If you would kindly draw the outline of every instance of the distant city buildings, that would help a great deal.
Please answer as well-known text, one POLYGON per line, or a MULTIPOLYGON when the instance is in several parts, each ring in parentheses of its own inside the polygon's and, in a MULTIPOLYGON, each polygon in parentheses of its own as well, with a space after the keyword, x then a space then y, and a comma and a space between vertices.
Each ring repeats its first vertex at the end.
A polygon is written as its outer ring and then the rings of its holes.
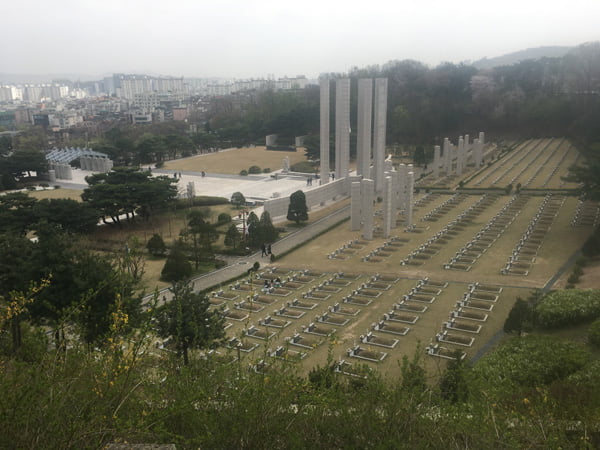
POLYGON ((191 118, 196 121, 202 118, 212 103, 222 97, 234 96, 231 102, 238 109, 260 90, 302 90, 312 83, 304 76, 293 77, 234 80, 214 78, 190 78, 117 73, 96 81, 73 81, 64 79, 38 84, 30 83, 16 84, 0 82, 0 127, 11 130, 22 124, 32 124, 44 127, 56 137, 56 145, 64 145, 71 134, 88 136, 94 136, 115 121, 138 124, 166 121, 186 121, 191 118))

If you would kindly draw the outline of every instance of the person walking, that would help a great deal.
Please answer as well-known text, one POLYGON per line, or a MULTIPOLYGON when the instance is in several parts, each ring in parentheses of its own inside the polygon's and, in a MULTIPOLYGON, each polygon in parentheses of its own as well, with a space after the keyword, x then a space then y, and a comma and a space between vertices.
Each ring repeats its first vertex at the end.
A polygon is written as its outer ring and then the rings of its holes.
POLYGON ((261 252, 262 250, 261 256, 266 256, 268 255, 267 250, 265 243, 262 243, 261 248, 261 252))
POLYGON ((267 251, 268 255, 272 255, 271 248, 271 244, 268 244, 267 249, 267 251))

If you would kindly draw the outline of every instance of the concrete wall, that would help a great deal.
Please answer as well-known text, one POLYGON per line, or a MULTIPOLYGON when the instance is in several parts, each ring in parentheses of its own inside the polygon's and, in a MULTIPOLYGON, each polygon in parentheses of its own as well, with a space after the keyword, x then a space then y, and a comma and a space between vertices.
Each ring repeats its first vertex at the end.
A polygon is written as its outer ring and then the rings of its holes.
MULTIPOLYGON (((352 181, 359 181, 358 177, 347 177, 342 179, 336 180, 304 192, 309 210, 319 205, 328 201, 337 200, 350 196, 350 186, 352 181)), ((268 212, 272 218, 286 217, 289 204, 289 196, 280 198, 266 200, 264 203, 264 210, 268 212)))

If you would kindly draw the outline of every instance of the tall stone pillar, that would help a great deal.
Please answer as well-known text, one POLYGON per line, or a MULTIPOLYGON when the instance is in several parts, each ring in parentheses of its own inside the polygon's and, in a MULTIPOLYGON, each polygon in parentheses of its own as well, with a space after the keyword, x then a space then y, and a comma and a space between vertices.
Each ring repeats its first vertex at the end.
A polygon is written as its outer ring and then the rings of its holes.
POLYGON ((397 216, 399 207, 400 189, 400 173, 397 171, 391 171, 392 183, 392 228, 396 228, 397 224, 397 216))
POLYGON ((444 163, 446 175, 447 176, 451 175, 451 167, 452 161, 450 147, 450 143, 448 138, 444 138, 443 149, 443 153, 444 163))
POLYGON ((361 214, 364 227, 363 232, 363 238, 369 240, 373 240, 373 223, 374 219, 373 214, 374 186, 374 181, 370 179, 364 179, 360 182, 361 184, 362 210, 361 214))
POLYGON ((462 136, 460 136, 458 142, 457 160, 456 167, 456 175, 462 175, 463 171, 463 167, 465 156, 465 142, 462 136))
POLYGON ((486 145, 485 144, 485 133, 483 132, 479 132, 479 141, 482 146, 486 145))
POLYGON ((383 188, 384 169, 386 134, 387 102, 387 98, 388 82, 387 78, 376 78, 375 83, 375 100, 374 123, 374 136, 373 153, 375 176, 375 191, 380 193, 383 188))
POLYGON ((356 231, 360 230, 362 216, 361 189, 361 183, 357 181, 351 183, 351 231, 356 231))
POLYGON ((473 143, 473 159, 475 166, 475 168, 479 168, 481 166, 482 158, 482 147, 480 143, 479 139, 475 139, 473 143))
POLYGON ((393 207, 392 184, 392 177, 387 175, 384 179, 383 194, 383 238, 389 238, 391 231, 392 226, 392 222, 395 222, 395 214, 392 212, 396 209, 393 207))
POLYGON ((357 142, 357 175, 361 175, 366 178, 370 177, 371 152, 372 136, 372 119, 373 87, 372 79, 358 79, 358 99, 357 142))
POLYGON ((433 170, 433 178, 435 179, 439 178, 440 158, 440 145, 435 145, 434 148, 433 170))
POLYGON ((406 186, 407 172, 408 174, 407 168, 405 164, 399 164, 398 169, 399 177, 398 175, 399 185, 399 195, 397 199, 397 208, 401 210, 405 210, 406 196, 406 186))
POLYGON ((350 153, 349 149, 350 129, 350 79, 338 79, 336 82, 336 111, 335 115, 336 125, 336 138, 335 136, 336 147, 335 151, 336 157, 336 179, 344 178, 348 176, 349 162, 350 153))
POLYGON ((320 82, 320 178, 321 184, 325 184, 329 182, 330 166, 329 156, 330 152, 329 145, 330 123, 330 81, 322 79, 320 82))
POLYGON ((413 223, 413 207, 414 199, 413 201, 414 193, 414 174, 412 171, 408 173, 407 180, 407 206, 405 211, 406 223, 406 227, 412 227, 413 223))
POLYGON ((463 170, 466 170, 466 168, 468 164, 469 153, 468 153, 472 148, 472 146, 470 142, 470 137, 467 133, 464 138, 464 151, 463 166, 463 170))

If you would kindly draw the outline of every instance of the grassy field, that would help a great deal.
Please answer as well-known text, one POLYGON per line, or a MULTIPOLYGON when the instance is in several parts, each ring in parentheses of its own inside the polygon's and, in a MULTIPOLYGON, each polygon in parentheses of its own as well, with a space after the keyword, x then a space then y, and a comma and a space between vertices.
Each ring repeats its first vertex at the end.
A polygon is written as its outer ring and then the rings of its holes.
POLYGON ((239 174, 241 170, 248 170, 249 167, 255 165, 262 169, 269 168, 273 171, 281 169, 283 158, 288 157, 290 161, 290 166, 298 162, 306 161, 304 149, 300 148, 293 152, 281 151, 269 151, 264 147, 257 147, 253 148, 246 147, 238 149, 229 149, 215 153, 204 154, 165 163, 164 169, 198 172, 204 171, 210 173, 239 174))
POLYGON ((82 201, 81 197, 82 191, 78 190, 68 189, 58 188, 60 189, 50 189, 34 191, 27 191, 28 195, 35 198, 39 200, 44 199, 61 199, 65 198, 72 199, 78 201, 82 201))

